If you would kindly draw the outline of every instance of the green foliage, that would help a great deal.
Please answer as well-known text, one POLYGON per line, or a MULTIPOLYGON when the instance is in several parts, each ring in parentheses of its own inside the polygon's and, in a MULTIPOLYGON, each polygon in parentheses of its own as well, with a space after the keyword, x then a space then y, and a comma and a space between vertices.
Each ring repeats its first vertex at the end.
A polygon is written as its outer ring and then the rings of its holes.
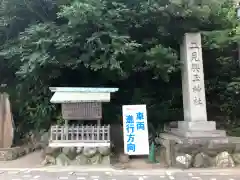
POLYGON ((19 1, 15 0, 1 1, 0 14, 0 37, 2 41, 0 55, 0 83, 6 83, 8 86, 7 90, 11 95, 18 126, 21 131, 25 127, 43 128, 48 126, 53 120, 61 122, 59 115, 59 109, 49 103, 50 92, 48 86, 118 86, 120 90, 110 104, 104 108, 105 122, 120 122, 121 104, 145 103, 148 107, 149 120, 154 124, 163 125, 164 121, 181 120, 182 114, 181 84, 179 54, 179 45, 185 32, 201 31, 203 35, 204 61, 206 84, 206 89, 210 114, 213 118, 218 114, 229 117, 237 122, 239 115, 236 111, 239 107, 239 70, 236 64, 236 44, 240 39, 238 22, 232 1, 216 0, 198 0, 194 1, 176 0, 149 1, 137 0, 130 1, 122 0, 70 0, 66 1, 56 0, 19 1))

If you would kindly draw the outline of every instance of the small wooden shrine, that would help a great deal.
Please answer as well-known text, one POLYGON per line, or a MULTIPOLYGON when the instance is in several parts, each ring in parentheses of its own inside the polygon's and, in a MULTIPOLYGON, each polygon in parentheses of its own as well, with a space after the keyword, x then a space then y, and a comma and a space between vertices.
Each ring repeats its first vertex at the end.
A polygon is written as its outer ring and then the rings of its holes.
POLYGON ((50 136, 49 146, 54 147, 89 147, 110 146, 110 125, 101 125, 102 113, 102 102, 110 102, 110 93, 118 91, 118 88, 98 88, 66 87, 50 87, 50 89, 54 94, 49 102, 54 103, 60 103, 62 110, 62 116, 65 121, 65 125, 63 126, 55 125, 51 127, 50 136), (90 125, 84 125, 84 121, 88 121, 93 120, 96 122, 90 125), (73 125, 69 125, 69 120, 75 120, 79 121, 73 125))

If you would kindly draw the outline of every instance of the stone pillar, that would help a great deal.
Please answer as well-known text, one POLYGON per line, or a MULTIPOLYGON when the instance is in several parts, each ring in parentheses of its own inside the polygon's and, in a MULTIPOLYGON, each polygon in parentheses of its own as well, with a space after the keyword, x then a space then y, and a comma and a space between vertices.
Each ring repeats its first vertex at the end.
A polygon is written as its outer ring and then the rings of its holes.
POLYGON ((200 33, 186 33, 184 36, 183 42, 181 46, 182 75, 182 85, 183 97, 184 117, 184 121, 178 121, 178 129, 171 130, 174 133, 186 137, 221 137, 226 135, 225 131, 216 130, 216 123, 213 121, 207 121, 206 101, 205 96, 204 76, 202 55, 201 38, 200 33))

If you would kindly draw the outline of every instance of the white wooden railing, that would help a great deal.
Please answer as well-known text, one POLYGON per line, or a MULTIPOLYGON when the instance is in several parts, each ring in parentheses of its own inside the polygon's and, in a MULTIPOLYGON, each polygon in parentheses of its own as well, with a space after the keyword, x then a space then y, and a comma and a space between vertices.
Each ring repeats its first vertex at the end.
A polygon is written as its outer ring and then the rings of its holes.
POLYGON ((56 125, 51 127, 49 145, 52 146, 89 146, 96 145, 96 144, 100 146, 103 145, 110 144, 110 125, 104 126, 96 126, 91 125, 85 126, 73 126, 58 126, 56 125))

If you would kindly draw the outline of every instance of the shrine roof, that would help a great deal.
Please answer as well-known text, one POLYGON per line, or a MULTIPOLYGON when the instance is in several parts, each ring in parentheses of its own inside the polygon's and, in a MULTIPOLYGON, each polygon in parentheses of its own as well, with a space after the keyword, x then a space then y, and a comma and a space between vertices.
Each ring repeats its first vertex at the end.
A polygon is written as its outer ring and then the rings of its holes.
POLYGON ((79 92, 94 93, 110 93, 118 91, 118 88, 102 88, 86 87, 50 87, 49 89, 53 92, 79 92))
POLYGON ((53 103, 69 103, 88 102, 110 102, 110 93, 118 91, 118 88, 101 88, 81 87, 50 87, 50 90, 55 93, 54 94, 51 99, 50 102, 53 103))

